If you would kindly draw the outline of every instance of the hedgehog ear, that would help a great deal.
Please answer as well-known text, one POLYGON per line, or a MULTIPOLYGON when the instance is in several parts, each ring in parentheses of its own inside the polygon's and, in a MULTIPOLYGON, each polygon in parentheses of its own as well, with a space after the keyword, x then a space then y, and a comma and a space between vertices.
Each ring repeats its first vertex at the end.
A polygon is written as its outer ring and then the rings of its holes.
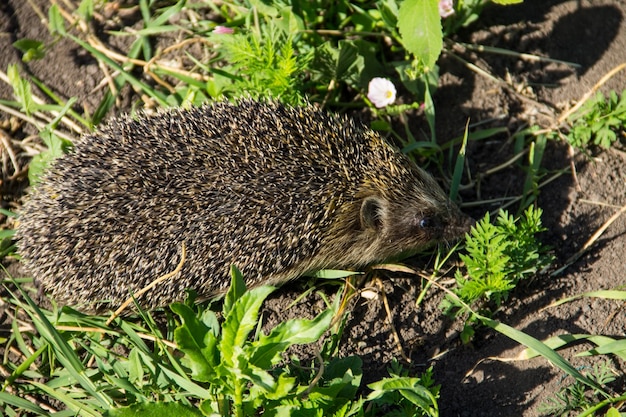
POLYGON ((360 211, 360 222, 363 230, 372 229, 379 231, 383 226, 384 212, 385 208, 384 201, 377 197, 368 197, 363 200, 360 211))

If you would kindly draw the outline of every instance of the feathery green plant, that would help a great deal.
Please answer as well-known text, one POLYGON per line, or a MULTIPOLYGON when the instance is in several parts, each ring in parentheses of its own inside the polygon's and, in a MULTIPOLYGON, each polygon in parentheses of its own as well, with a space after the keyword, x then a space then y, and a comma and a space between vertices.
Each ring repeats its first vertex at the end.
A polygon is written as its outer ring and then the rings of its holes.
MULTIPOLYGON (((313 57, 312 53, 296 55, 293 36, 281 31, 275 24, 267 23, 266 30, 261 33, 253 30, 245 32, 239 32, 227 35, 213 35, 214 40, 218 37, 218 49, 229 65, 220 69, 222 75, 228 74, 233 83, 218 92, 236 96, 242 92, 254 98, 263 98, 272 97, 291 104, 301 104, 305 103, 303 87, 304 70, 313 57)), ((218 94, 217 90, 212 94, 218 94)))
POLYGON ((572 115, 568 119, 571 124, 571 128, 565 136, 568 142, 573 146, 580 149, 585 149, 590 145, 597 145, 608 149, 614 142, 618 140, 618 134, 624 135, 626 131, 626 91, 625 89, 619 97, 615 91, 610 91, 607 98, 600 91, 594 97, 583 104, 581 108, 572 115))
MULTIPOLYGON (((536 234, 544 230, 541 224, 541 210, 530 205, 522 218, 516 220, 505 211, 500 211, 494 225, 491 223, 489 213, 473 227, 470 233, 466 235, 465 246, 466 254, 462 253, 460 257, 465 264, 466 274, 457 269, 455 276, 457 285, 453 292, 465 303, 469 305, 479 304, 479 312, 486 314, 499 307, 507 298, 511 290, 524 278, 535 275, 539 271, 549 265, 553 258, 547 253, 547 249, 536 238, 536 234)), ((455 316, 464 310, 455 297, 446 296, 441 305, 446 315, 455 316)), ((470 317, 461 338, 467 343, 473 334, 472 323, 474 318, 470 317)))
MULTIPOLYGON (((601 392, 577 380, 565 385, 556 393, 545 401, 539 406, 538 411, 541 415, 550 416, 565 416, 572 412, 585 410, 602 401, 604 397, 601 392)), ((599 386, 605 386, 614 381, 616 377, 607 361, 595 365, 584 374, 599 386)))

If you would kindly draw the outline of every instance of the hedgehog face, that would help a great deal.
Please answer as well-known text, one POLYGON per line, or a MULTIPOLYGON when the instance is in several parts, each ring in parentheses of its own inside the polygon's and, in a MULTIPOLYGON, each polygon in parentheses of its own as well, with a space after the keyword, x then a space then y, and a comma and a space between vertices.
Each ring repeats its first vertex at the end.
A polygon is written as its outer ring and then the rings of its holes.
POLYGON ((446 202, 435 207, 417 206, 406 200, 399 204, 391 202, 383 197, 371 196, 364 199, 361 204, 360 216, 361 228, 371 237, 370 246, 372 257, 379 260, 383 260, 413 254, 436 242, 445 241, 456 238, 468 231, 470 226, 473 222, 470 218, 461 214, 453 205, 446 202))
POLYGON ((362 229, 368 231, 378 244, 380 257, 384 258, 408 251, 416 251, 442 238, 445 227, 445 220, 435 213, 426 213, 421 210, 410 207, 399 207, 382 197, 367 197, 362 201, 360 215, 362 229))

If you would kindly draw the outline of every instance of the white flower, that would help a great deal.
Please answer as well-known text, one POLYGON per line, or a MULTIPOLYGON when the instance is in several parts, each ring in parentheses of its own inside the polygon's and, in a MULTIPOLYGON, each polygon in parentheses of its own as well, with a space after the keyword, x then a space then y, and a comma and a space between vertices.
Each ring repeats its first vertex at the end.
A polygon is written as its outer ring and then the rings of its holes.
POLYGON ((386 107, 394 102, 396 98, 396 89, 393 83, 389 79, 378 77, 376 77, 369 81, 367 98, 378 108, 386 107))
POLYGON ((439 13, 441 18, 445 18, 455 13, 454 8, 453 0, 439 0, 438 6, 439 10, 439 13))

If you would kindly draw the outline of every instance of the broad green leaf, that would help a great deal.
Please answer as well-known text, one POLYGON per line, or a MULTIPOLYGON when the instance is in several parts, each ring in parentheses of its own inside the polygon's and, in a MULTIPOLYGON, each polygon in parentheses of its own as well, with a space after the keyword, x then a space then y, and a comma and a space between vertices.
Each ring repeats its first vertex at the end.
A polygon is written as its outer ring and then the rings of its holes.
MULTIPOLYGON (((289 396, 296 385, 297 379, 294 377, 290 377, 285 374, 281 373, 277 379, 275 383, 273 392, 268 392, 264 394, 264 397, 270 400, 283 400, 289 396)), ((251 387, 250 397, 254 397, 255 393, 251 387)))
POLYGON ((335 358, 327 365, 323 375, 323 382, 313 389, 311 395, 317 393, 332 399, 336 402, 343 400, 350 400, 354 399, 361 383, 362 375, 362 360, 357 356, 342 358, 335 358))
POLYGON ((241 272, 235 265, 231 265, 230 273, 231 277, 231 284, 229 289, 224 298, 223 306, 222 310, 224 317, 227 317, 231 310, 234 304, 246 291, 246 286, 241 272))
POLYGON ((294 13, 292 7, 284 7, 279 10, 280 12, 280 19, 276 19, 274 22, 279 29, 286 35, 297 33, 306 30, 305 24, 301 17, 294 13))
POLYGON ((27 63, 33 60, 42 58, 45 56, 44 52, 45 46, 43 42, 35 40, 29 39, 21 39, 14 42, 13 46, 22 52, 23 54, 22 60, 27 63))
POLYGON ((128 368, 129 376, 129 380, 134 383, 138 382, 142 380, 144 376, 144 370, 141 361, 141 357, 139 349, 134 346, 128 357, 129 361, 128 368))
POLYGON ((422 385, 420 378, 398 377, 387 378, 368 385, 372 392, 368 397, 369 401, 382 397, 385 393, 395 391, 399 392, 405 398, 415 405, 419 407, 430 415, 438 415, 438 407, 436 399, 430 391, 422 385))
POLYGON ((202 322, 198 320, 194 312, 186 305, 179 303, 175 303, 170 306, 172 311, 180 316, 182 322, 181 326, 177 327, 174 332, 174 340, 178 345, 179 349, 185 353, 183 360, 192 372, 192 377, 197 380, 205 382, 210 381, 215 378, 215 374, 214 367, 218 366, 219 356, 219 352, 216 350, 217 340, 212 331, 202 322))
POLYGON ((385 0, 376 3, 382 19, 386 27, 393 28, 397 26, 398 16, 398 6, 396 0, 385 0))
POLYGON ((254 329, 257 322, 260 307, 265 299, 276 288, 269 286, 261 286, 248 291, 236 300, 225 319, 223 326, 223 333, 219 345, 219 350, 222 356, 222 362, 227 366, 232 367, 234 364, 234 353, 237 349, 241 349, 246 341, 250 332, 254 329))
POLYGON ((262 15, 266 15, 270 17, 277 17, 279 13, 278 8, 271 4, 274 2, 270 2, 259 0, 250 0, 250 4, 254 9, 258 10, 258 13, 262 15))
POLYGON ((242 369, 242 374, 250 381, 256 386, 261 388, 265 392, 273 393, 276 389, 276 382, 272 376, 268 371, 263 368, 258 367, 248 363, 246 363, 245 369, 242 369))
POLYGON ((358 49, 351 41, 339 41, 339 55, 336 63, 336 67, 335 71, 336 75, 336 79, 340 80, 347 79, 356 79, 360 70, 364 67, 363 57, 358 54, 358 49))
POLYGON ((356 43, 352 41, 340 41, 337 48, 331 42, 326 42, 319 47, 315 48, 314 66, 315 70, 334 80, 340 80, 347 81, 351 84, 357 83, 362 72, 365 66, 363 56, 359 54, 359 49, 356 43))
POLYGON ((612 407, 608 409, 605 415, 605 417, 620 417, 624 415, 616 408, 612 407))
POLYGON ((434 67, 443 47, 441 21, 438 10, 438 0, 405 0, 401 5, 399 11, 398 27, 401 37, 401 41, 405 48, 424 64, 426 72, 434 67))
POLYGON ((253 351, 250 362, 257 366, 266 369, 275 364, 280 358, 280 354, 293 344, 299 344, 310 343, 318 340, 321 336, 328 328, 332 320, 333 314, 333 310, 326 310, 312 320, 302 319, 295 319, 280 323, 267 336, 261 335, 258 341, 253 342, 253 351))
MULTIPOLYGON (((172 384, 172 380, 174 385, 186 391, 191 395, 201 399, 213 398, 213 393, 190 380, 187 375, 182 375, 159 363, 155 363, 156 369, 165 376, 167 380, 164 385, 168 386, 172 384)), ((144 362, 147 362, 144 357, 144 362)))
POLYGON ((90 21, 94 13, 94 7, 93 0, 82 0, 77 9, 76 8, 76 13, 80 16, 82 20, 87 22, 90 21))

